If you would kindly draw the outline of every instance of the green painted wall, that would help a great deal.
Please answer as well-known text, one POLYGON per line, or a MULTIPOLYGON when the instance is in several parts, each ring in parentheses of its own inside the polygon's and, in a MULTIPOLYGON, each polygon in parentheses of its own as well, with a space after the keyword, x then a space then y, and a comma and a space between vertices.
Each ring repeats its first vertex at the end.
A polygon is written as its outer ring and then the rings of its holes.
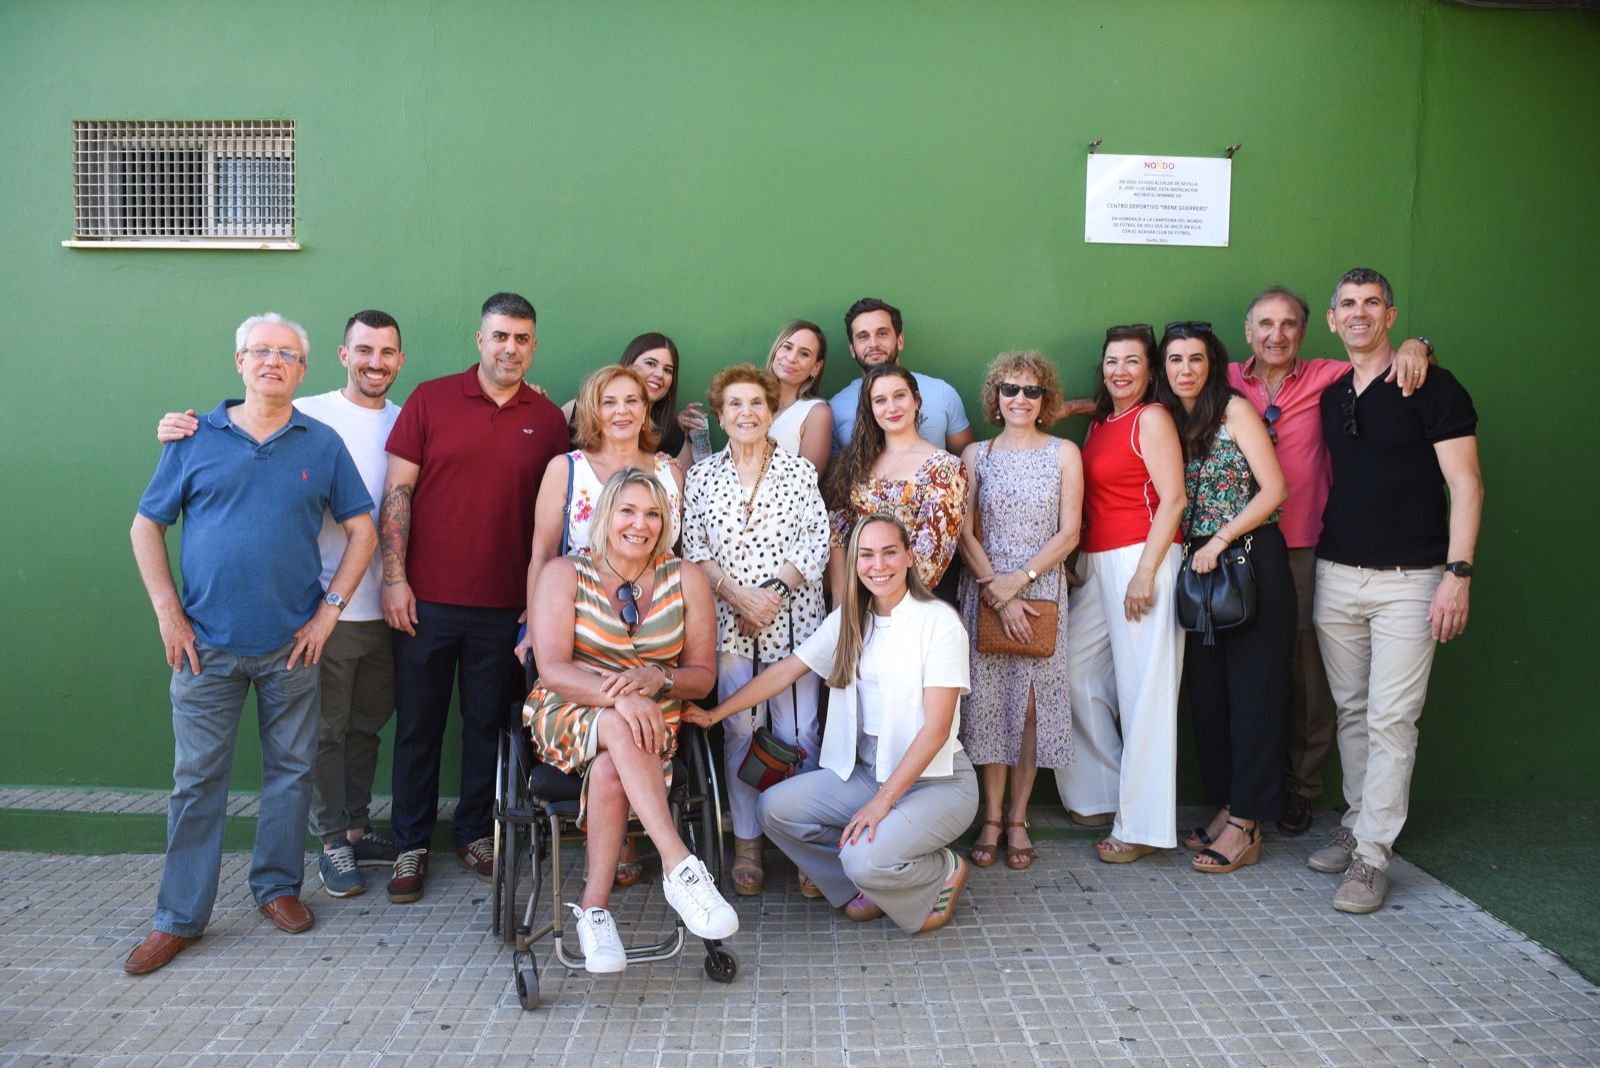
MULTIPOLYGON (((1595 372, 1566 352, 1590 336, 1600 223, 1592 198, 1600 162, 1600 17, 1464 9, 1428 0, 925 3, 374 3, 17 0, 0 6, 0 162, 7 177, 0 259, 3 446, 0 599, 0 782, 161 787, 170 783, 170 734, 159 640, 127 546, 126 527, 157 456, 152 421, 170 406, 209 406, 232 388, 231 329, 245 315, 271 307, 303 320, 313 335, 309 389, 337 386, 336 335, 351 309, 379 305, 402 319, 409 359, 402 386, 468 365, 476 304, 500 287, 528 293, 542 313, 534 377, 559 397, 639 330, 663 328, 681 342, 689 387, 701 388, 718 365, 759 356, 780 321, 801 314, 834 325, 851 299, 872 292, 906 309, 909 363, 948 377, 972 397, 985 360, 1001 349, 1037 345, 1058 359, 1071 386, 1086 390, 1105 323, 1199 317, 1235 325, 1255 289, 1282 280, 1321 300, 1341 270, 1360 263, 1385 269, 1399 289, 1400 331, 1428 333, 1478 400, 1489 498, 1469 633, 1439 653, 1415 787, 1424 796, 1594 796, 1596 674, 1583 543, 1594 526, 1595 372), (70 124, 73 118, 293 118, 298 122, 300 253, 70 251, 70 124), (1209 154, 1242 140, 1235 167, 1232 246, 1218 251, 1083 245, 1083 146, 1099 135, 1108 151, 1209 154)), ((238 757, 239 785, 253 782, 254 749, 238 757)), ((830 385, 848 378, 848 361, 835 358, 830 385)), ((1317 333, 1310 354, 1335 352, 1317 333)))

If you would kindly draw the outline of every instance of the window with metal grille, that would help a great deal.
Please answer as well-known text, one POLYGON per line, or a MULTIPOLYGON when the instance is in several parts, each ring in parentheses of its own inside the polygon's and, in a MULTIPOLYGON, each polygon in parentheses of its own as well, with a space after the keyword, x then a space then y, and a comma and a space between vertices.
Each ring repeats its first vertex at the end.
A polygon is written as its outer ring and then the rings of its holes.
POLYGON ((106 246, 296 248, 294 122, 290 120, 187 121, 90 121, 74 121, 74 237, 63 244, 74 247, 106 246))

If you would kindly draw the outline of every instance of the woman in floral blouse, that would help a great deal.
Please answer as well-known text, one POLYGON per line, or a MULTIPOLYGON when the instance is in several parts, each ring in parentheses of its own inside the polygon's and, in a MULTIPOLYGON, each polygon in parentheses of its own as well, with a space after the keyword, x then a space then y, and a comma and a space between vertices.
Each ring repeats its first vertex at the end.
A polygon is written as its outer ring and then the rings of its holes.
POLYGON ((1201 872, 1221 873, 1258 862, 1262 822, 1279 816, 1284 772, 1289 670, 1295 641, 1296 601, 1285 541, 1277 526, 1279 506, 1286 500, 1285 481, 1267 428, 1251 404, 1228 387, 1226 349, 1205 322, 1169 323, 1160 345, 1164 373, 1156 377, 1156 395, 1174 417, 1183 445, 1187 501, 1182 523, 1189 568, 1201 575, 1215 570, 1224 551, 1241 549, 1249 555, 1257 589, 1256 617, 1248 624, 1215 632, 1212 645, 1191 634, 1186 644, 1185 667, 1204 788, 1218 811, 1207 825, 1195 828, 1183 844, 1198 853, 1192 865, 1201 872))
POLYGON ((829 468, 824 494, 834 537, 829 564, 829 579, 835 605, 840 603, 846 572, 844 550, 855 523, 865 516, 883 511, 892 514, 909 530, 915 567, 924 584, 935 590, 957 551, 967 495, 967 477, 959 459, 922 439, 916 429, 921 410, 921 395, 914 376, 901 366, 875 365, 864 374, 852 438, 829 468))
MULTIPOLYGON (((825 614, 821 582, 828 558, 828 525, 813 465, 782 448, 768 436, 780 399, 779 382, 770 372, 743 363, 717 372, 710 385, 710 405, 729 438, 729 446, 692 467, 685 492, 684 558, 699 563, 713 587, 717 616, 719 698, 734 693, 764 667, 785 658, 818 628, 825 614)), ((817 676, 809 672, 769 702, 724 720, 725 777, 734 826, 735 861, 731 872, 734 892, 750 896, 763 891, 762 839, 756 812, 757 791, 737 778, 756 727, 762 723, 783 740, 800 745, 807 755, 801 770, 815 769, 820 749, 817 676)), ((801 891, 815 897, 815 893, 802 875, 801 891)))

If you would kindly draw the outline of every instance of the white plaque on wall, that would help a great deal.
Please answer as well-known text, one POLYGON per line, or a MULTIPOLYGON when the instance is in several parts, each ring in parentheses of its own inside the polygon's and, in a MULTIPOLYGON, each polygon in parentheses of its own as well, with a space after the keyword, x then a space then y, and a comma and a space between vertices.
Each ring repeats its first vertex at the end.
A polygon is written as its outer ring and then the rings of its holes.
POLYGON ((1119 155, 1098 153, 1087 156, 1085 239, 1086 243, 1153 244, 1227 247, 1228 243, 1232 161, 1227 158, 1119 155))

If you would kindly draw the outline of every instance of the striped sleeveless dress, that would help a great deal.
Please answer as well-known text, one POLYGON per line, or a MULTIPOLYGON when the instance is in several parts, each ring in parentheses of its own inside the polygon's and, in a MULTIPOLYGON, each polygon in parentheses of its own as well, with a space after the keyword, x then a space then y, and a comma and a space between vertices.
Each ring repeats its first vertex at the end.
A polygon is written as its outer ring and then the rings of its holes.
MULTIPOLYGON (((681 559, 662 552, 653 562, 654 591, 633 636, 611 605, 599 570, 586 547, 567 556, 576 569, 573 663, 597 673, 651 665, 676 667, 684 645, 684 605, 681 583, 681 559)), ((569 702, 537 680, 525 703, 522 716, 539 759, 564 772, 584 773, 584 799, 587 793, 587 772, 597 750, 596 724, 603 709, 569 702)), ((672 755, 675 751, 682 701, 670 698, 660 703, 667 728, 668 750, 662 756, 663 779, 670 786, 672 755)))

